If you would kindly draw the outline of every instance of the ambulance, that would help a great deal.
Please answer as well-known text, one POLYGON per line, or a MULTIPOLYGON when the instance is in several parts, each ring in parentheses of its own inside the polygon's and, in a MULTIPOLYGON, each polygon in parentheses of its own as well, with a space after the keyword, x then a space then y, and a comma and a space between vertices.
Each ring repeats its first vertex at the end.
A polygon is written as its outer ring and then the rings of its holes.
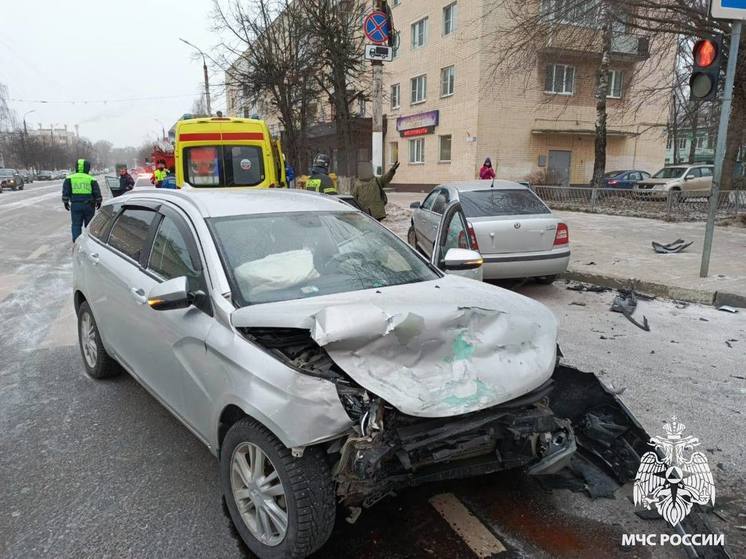
POLYGON ((262 189, 287 187, 284 157, 279 140, 273 140, 265 121, 243 118, 217 117, 186 118, 177 122, 175 127, 174 166, 177 187, 201 189, 220 188, 235 188, 262 189))

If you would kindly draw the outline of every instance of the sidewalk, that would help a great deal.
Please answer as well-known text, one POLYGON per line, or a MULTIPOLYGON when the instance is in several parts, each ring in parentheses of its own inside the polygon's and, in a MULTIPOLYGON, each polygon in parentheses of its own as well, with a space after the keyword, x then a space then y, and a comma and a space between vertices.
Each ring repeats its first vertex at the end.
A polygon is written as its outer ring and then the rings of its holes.
MULTIPOLYGON (((716 227, 708 278, 699 278, 699 272, 705 224, 701 222, 681 222, 671 223, 652 219, 563 211, 554 211, 569 226, 572 255, 567 277, 610 287, 626 287, 634 283, 640 291, 674 299, 709 304, 725 304, 746 308, 746 229, 737 227, 716 227), (656 254, 651 246, 651 240, 667 243, 680 238, 695 243, 680 254, 656 254)), ((407 193, 391 193, 388 200, 400 208, 390 212, 393 221, 387 225, 405 238, 409 220, 409 203, 424 199, 425 194, 407 193)))

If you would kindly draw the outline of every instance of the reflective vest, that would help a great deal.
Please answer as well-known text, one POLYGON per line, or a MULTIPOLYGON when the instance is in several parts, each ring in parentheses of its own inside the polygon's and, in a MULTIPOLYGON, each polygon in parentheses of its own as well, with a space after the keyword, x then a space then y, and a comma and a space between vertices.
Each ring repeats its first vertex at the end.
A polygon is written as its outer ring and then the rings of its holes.
POLYGON ((71 184, 71 192, 72 196, 87 196, 92 197, 93 194, 92 183, 95 179, 89 174, 78 172, 68 176, 71 184))
POLYGON ((322 189, 322 180, 319 178, 309 178, 306 183, 306 189, 311 190, 317 192, 322 192, 325 194, 336 194, 338 193, 333 183, 326 187, 322 189))
POLYGON ((154 172, 154 176, 156 183, 161 182, 166 179, 168 175, 168 171, 166 170, 155 169, 154 172))

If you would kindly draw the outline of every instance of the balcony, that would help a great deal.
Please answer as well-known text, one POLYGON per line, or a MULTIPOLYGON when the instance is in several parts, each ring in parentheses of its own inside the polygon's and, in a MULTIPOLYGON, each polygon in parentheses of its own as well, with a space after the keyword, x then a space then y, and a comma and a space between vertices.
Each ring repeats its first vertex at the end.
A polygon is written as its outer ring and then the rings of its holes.
MULTIPOLYGON (((560 56, 574 58, 600 57, 602 48, 600 32, 596 29, 575 27, 567 25, 559 25, 548 36, 544 44, 540 49, 540 53, 555 58, 560 56)), ((633 63, 640 62, 649 58, 649 38, 625 33, 616 33, 612 39, 611 54, 612 62, 622 62, 633 63)))

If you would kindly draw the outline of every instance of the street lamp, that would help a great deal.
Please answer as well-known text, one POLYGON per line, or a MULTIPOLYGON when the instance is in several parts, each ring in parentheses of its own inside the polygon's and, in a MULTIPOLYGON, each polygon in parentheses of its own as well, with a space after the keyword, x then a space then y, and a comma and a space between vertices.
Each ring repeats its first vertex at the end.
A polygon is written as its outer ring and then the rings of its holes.
POLYGON ((23 139, 23 163, 26 168, 28 168, 28 151, 27 147, 28 135, 26 120, 26 116, 37 111, 34 109, 28 111, 23 114, 23 126, 24 130, 23 139))
POLYGON ((163 122, 156 118, 154 118, 155 121, 160 124, 162 133, 161 140, 165 140, 166 138, 165 127, 163 123, 163 122))
POLYGON ((24 133, 27 137, 28 135, 26 121, 26 116, 32 113, 37 112, 35 111, 37 110, 33 109, 28 111, 23 114, 23 119, 24 133))
POLYGON ((206 62, 206 56, 204 52, 198 47, 183 38, 178 39, 197 51, 202 57, 203 62, 204 85, 205 89, 206 105, 208 116, 211 115, 211 103, 209 87, 209 80, 207 67, 206 62))

